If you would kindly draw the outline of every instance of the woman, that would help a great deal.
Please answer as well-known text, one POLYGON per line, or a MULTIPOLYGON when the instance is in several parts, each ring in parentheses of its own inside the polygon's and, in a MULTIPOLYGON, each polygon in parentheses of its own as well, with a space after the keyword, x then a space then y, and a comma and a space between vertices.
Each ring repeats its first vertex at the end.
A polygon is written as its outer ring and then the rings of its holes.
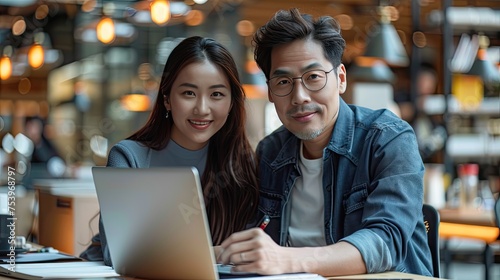
MULTIPOLYGON (((245 118, 244 93, 240 83, 236 65, 228 50, 214 40, 196 36, 185 39, 172 51, 165 65, 156 102, 147 123, 140 129, 125 140, 119 142, 110 150, 107 166, 116 167, 143 168, 163 166, 195 166, 201 176, 201 180, 213 243, 217 245, 232 233, 243 230, 255 215, 258 199, 258 187, 255 156, 245 132, 245 118)), ((102 223, 100 223, 100 233, 93 238, 94 243, 80 257, 93 260, 103 258, 106 264, 111 265, 102 223)))

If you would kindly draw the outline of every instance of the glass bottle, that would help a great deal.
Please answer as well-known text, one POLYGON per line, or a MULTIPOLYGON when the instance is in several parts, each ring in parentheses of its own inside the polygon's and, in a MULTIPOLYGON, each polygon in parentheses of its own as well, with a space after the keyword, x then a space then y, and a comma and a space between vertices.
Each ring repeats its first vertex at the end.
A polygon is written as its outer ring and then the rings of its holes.
POLYGON ((447 208, 460 208, 461 204, 461 192, 462 194, 461 187, 461 182, 460 178, 455 178, 450 186, 448 187, 447 192, 447 208))
POLYGON ((458 174, 460 178, 461 184, 461 206, 467 208, 476 208, 479 206, 476 203, 478 195, 478 174, 479 168, 478 164, 468 163, 466 164, 460 164, 458 167, 458 174))

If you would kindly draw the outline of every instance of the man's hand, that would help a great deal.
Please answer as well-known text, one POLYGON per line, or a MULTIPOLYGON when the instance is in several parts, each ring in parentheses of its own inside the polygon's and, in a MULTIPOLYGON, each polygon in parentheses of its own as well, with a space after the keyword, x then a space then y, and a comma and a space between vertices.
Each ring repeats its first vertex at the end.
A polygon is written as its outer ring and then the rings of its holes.
POLYGON ((218 259, 220 254, 222 253, 222 249, 221 246, 214 246, 213 249, 215 257, 215 259, 218 259))
POLYGON ((359 251, 352 244, 345 242, 341 242, 331 245, 315 247, 282 247, 275 243, 269 235, 259 228, 255 228, 235 233, 234 233, 220 245, 220 249, 219 254, 216 254, 218 263, 234 265, 233 272, 241 272, 256 273, 266 275, 302 272, 316 273, 321 275, 334 276, 366 273, 366 266, 359 251))
POLYGON ((229 264, 236 266, 232 269, 237 272, 248 272, 262 274, 273 274, 290 273, 294 269, 293 262, 293 256, 285 251, 290 248, 281 247, 277 244, 260 228, 254 228, 233 234, 221 244, 220 249, 223 251, 219 254, 216 254, 218 263, 229 264))

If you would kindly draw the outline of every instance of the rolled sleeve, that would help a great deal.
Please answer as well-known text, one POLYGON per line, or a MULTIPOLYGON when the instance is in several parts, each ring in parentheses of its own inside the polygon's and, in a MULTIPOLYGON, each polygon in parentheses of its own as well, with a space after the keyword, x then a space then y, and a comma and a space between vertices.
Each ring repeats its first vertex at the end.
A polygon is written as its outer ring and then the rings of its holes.
POLYGON ((390 251, 388 247, 382 238, 372 231, 368 229, 364 229, 356 232, 340 240, 347 242, 356 247, 360 252, 365 263, 366 268, 368 273, 376 273, 386 271, 391 269, 392 265, 392 260, 390 251))

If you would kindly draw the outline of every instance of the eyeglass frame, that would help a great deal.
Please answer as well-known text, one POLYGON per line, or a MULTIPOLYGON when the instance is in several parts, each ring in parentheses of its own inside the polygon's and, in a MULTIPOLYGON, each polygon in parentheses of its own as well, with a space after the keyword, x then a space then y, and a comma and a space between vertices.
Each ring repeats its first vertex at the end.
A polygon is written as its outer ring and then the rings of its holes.
POLYGON ((335 70, 336 67, 333 67, 331 70, 327 71, 319 69, 317 69, 309 70, 305 72, 299 77, 294 77, 280 76, 274 77, 266 81, 267 84, 270 92, 274 95, 278 97, 285 97, 291 94, 293 91, 295 85, 294 80, 300 79, 302 85, 308 90, 312 92, 316 92, 321 90, 327 85, 328 81, 328 74, 335 70), (312 90, 307 87, 303 80, 303 76, 310 72, 314 72, 312 71, 321 71, 325 73, 325 84, 320 88, 316 90, 312 90), (286 78, 290 80, 291 80, 291 84, 292 86, 289 93, 283 95, 279 95, 273 92, 270 86, 269 87, 269 83, 271 80, 282 77, 280 78, 286 78))

